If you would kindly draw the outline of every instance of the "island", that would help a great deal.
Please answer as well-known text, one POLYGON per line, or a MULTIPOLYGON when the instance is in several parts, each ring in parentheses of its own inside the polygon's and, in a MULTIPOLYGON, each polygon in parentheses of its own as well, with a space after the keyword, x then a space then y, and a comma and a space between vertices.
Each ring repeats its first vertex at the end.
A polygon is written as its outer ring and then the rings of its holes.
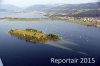
POLYGON ((46 34, 41 31, 35 30, 37 29, 28 29, 22 30, 18 29, 14 30, 11 29, 9 32, 9 34, 23 40, 25 40, 29 42, 34 42, 43 43, 47 43, 49 41, 56 41, 60 40, 60 37, 54 34, 46 34))

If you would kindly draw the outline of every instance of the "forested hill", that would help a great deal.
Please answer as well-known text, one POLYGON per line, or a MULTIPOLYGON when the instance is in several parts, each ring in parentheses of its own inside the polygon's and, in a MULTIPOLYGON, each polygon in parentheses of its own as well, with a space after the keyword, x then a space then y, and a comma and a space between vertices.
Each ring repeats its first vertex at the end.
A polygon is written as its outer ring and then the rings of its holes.
POLYGON ((62 15, 74 16, 78 17, 91 16, 100 16, 99 12, 100 14, 100 2, 94 2, 96 3, 91 3, 77 4, 66 4, 59 6, 53 8, 49 10, 48 11, 49 14, 61 15, 64 14, 62 15))

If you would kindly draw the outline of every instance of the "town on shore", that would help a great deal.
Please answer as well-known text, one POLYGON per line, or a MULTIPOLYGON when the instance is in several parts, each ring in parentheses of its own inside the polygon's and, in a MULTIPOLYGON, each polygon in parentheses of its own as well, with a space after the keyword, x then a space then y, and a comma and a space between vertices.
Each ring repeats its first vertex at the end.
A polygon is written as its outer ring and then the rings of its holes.
POLYGON ((90 26, 100 27, 100 17, 76 17, 63 15, 49 15, 49 18, 56 19, 65 20, 71 22, 78 23, 83 25, 90 26))

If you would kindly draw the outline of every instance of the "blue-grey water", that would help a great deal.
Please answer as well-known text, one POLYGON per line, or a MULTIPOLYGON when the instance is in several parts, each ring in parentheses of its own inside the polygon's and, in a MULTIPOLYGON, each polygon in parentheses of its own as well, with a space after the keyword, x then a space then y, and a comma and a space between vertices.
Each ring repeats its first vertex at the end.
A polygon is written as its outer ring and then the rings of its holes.
MULTIPOLYGON (((53 20, 41 21, 23 22, 14 22, 16 21, 11 22, 2 20, 0 20, 0 57, 4 65, 5 66, 43 66, 48 65, 55 66, 58 64, 51 64, 50 58, 79 58, 83 57, 90 58, 95 58, 96 62, 95 64, 83 64, 86 66, 95 66, 99 63, 100 57, 100 28, 92 27, 83 26, 78 24, 67 22, 59 20, 53 20), (34 43, 27 42, 23 40, 18 39, 15 37, 11 36, 8 32, 9 30, 14 29, 28 29, 26 28, 30 28, 39 30, 49 34, 50 33, 56 34, 63 38, 63 41, 54 42, 50 42, 50 44, 46 44, 34 43)), ((33 14, 30 15, 28 14, 25 16, 25 14, 21 14, 20 17, 27 17, 27 18, 31 17, 32 18, 36 16, 36 18, 42 17, 42 16, 38 14, 37 16, 33 14)), ((3 16, 1 15, 0 15, 1 18, 3 16)), ((15 17, 17 15, 16 13, 15 17)), ((71 66, 73 64, 69 65, 71 66)), ((82 66, 81 63, 80 66, 82 66)), ((15 15, 10 15, 13 16, 15 15)), ((4 17, 6 17, 5 15, 4 17)), ((67 65, 66 63, 65 65, 67 65)))
POLYGON ((41 14, 37 13, 36 14, 34 13, 35 14, 31 13, 21 13, 9 12, 0 12, 0 18, 10 17, 17 18, 47 18, 41 14), (16 14, 16 15, 15 16, 15 14, 16 14))

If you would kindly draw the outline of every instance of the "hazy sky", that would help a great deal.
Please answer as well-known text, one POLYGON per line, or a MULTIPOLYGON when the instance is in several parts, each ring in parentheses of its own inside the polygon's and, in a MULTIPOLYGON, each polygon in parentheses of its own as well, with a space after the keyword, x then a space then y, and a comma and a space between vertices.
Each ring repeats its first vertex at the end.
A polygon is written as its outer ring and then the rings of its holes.
POLYGON ((83 3, 93 2, 97 2, 97 0, 2 0, 2 3, 6 4, 10 4, 19 6, 23 7, 21 6, 27 6, 39 4, 70 4, 83 3))

